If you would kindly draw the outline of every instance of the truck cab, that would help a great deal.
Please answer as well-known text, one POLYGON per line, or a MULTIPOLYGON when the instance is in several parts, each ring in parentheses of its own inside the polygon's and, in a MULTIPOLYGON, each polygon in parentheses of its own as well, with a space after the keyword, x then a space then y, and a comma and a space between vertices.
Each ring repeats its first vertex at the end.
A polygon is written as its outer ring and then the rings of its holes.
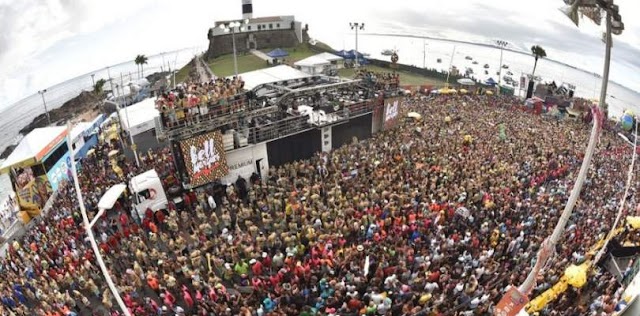
POLYGON ((130 185, 129 187, 134 199, 136 211, 137 211, 141 218, 143 218, 146 210, 150 209, 154 212, 167 208, 168 202, 167 196, 162 184, 162 182, 157 173, 154 169, 152 169, 133 177, 130 181, 130 185))

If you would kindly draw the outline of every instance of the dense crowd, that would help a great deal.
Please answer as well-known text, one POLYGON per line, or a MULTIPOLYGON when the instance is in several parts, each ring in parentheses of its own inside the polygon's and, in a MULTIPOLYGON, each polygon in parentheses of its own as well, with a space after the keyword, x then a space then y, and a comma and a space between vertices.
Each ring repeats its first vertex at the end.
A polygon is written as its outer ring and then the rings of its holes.
MULTIPOLYGON (((402 119, 396 128, 376 134, 373 138, 270 170, 269 175, 240 179, 228 188, 219 183, 185 193, 179 203, 170 202, 167 211, 148 212, 141 218, 132 211, 129 199, 122 200, 93 227, 112 275, 132 315, 490 315, 507 287, 520 284, 530 270, 541 241, 550 234, 569 195, 586 146, 590 126, 579 121, 559 122, 555 119, 524 113, 516 109, 520 101, 507 97, 469 96, 441 96, 428 100, 408 97, 402 101, 402 113, 413 111, 422 114, 422 120, 402 119)), ((12 243, 7 257, 0 262, 3 278, 0 282, 1 315, 10 310, 19 315, 118 315, 118 308, 98 269, 80 223, 81 219, 71 185, 63 185, 53 208, 22 241, 12 243)), ((584 262, 587 249, 608 231, 622 191, 631 149, 612 133, 603 132, 589 177, 570 223, 553 259, 537 282, 534 296, 555 283, 569 263, 584 262)), ((541 315, 594 315, 606 312, 619 293, 610 275, 602 274, 584 291, 570 291, 543 311, 541 315)), ((87 209, 93 213, 100 197, 111 185, 124 181, 114 172, 106 153, 115 148, 103 143, 96 156, 83 161, 80 180, 87 209)), ((124 159, 119 165, 125 178, 154 167, 169 187, 176 171, 167 150, 146 154, 141 168, 124 159)))
POLYGON ((220 115, 222 111, 231 111, 226 106, 236 98, 244 88, 244 82, 241 77, 235 77, 231 78, 219 78, 213 79, 209 82, 197 83, 188 83, 184 85, 180 85, 176 89, 162 93, 156 100, 156 107, 161 113, 161 120, 165 126, 170 127, 191 123, 198 121, 204 116, 209 116, 220 115))
POLYGON ((356 73, 354 77, 356 79, 361 79, 366 83, 371 85, 377 90, 390 90, 397 89, 400 83, 400 77, 398 73, 372 71, 364 69, 359 69, 356 73))

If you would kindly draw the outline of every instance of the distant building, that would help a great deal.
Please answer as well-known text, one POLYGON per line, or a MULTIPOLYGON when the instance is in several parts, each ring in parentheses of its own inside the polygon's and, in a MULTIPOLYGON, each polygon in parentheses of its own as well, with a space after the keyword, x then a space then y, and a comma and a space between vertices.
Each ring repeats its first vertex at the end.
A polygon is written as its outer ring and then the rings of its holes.
POLYGON ((239 22, 243 23, 242 30, 236 29, 235 35, 236 47, 236 52, 241 53, 246 52, 252 49, 270 49, 286 47, 293 47, 308 40, 307 28, 303 26, 301 22, 295 20, 295 16, 279 16, 263 17, 253 18, 253 12, 252 5, 250 0, 242 0, 243 14, 243 20, 218 21, 208 30, 209 48, 205 55, 205 59, 211 59, 223 55, 233 53, 232 33, 220 28, 220 25, 227 25, 232 22, 239 22))

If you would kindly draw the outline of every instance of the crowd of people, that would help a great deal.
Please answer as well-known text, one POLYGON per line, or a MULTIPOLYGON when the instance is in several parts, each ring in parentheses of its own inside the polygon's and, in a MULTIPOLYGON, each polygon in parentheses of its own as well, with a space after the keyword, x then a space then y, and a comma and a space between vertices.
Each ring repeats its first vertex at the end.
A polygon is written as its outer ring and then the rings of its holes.
POLYGON ((363 69, 359 69, 356 73, 354 77, 356 79, 362 79, 364 82, 373 86, 375 90, 392 90, 397 89, 400 83, 400 77, 398 73, 393 72, 379 72, 363 69))
MULTIPOLYGON (((563 122, 515 110, 520 101, 509 97, 471 96, 438 96, 431 99, 404 97, 401 112, 420 112, 422 120, 402 119, 398 127, 375 134, 373 138, 315 155, 309 159, 271 168, 268 175, 255 175, 227 187, 219 183, 184 193, 181 203, 170 202, 167 210, 136 215, 128 198, 124 198, 93 227, 111 275, 132 315, 491 315, 506 288, 520 284, 530 270, 542 240, 551 233, 572 188, 587 142, 590 126, 579 121, 563 122)), ((23 239, 12 243, 6 257, 1 261, 0 314, 33 315, 119 315, 118 308, 98 268, 81 224, 81 218, 72 185, 62 185, 55 205, 23 239)), ((608 232, 623 190, 631 149, 614 134, 604 131, 583 192, 554 258, 537 281, 533 297, 557 282, 567 264, 585 261, 587 249, 608 232)), ((140 168, 129 160, 121 161, 123 179, 113 172, 107 154, 117 145, 101 144, 95 157, 83 160, 80 180, 86 207, 93 215, 99 198, 111 186, 152 167, 165 179, 175 179, 175 167, 167 150, 147 153, 140 168)), ((588 291, 571 291, 541 311, 541 315, 602 315, 620 295, 610 274, 595 275, 588 291)))
POLYGON ((234 110, 227 106, 238 98, 240 93, 244 87, 244 82, 241 77, 235 77, 233 78, 219 78, 213 79, 209 82, 197 83, 188 83, 184 85, 180 85, 176 89, 162 93, 156 100, 156 106, 161 114, 161 119, 165 127, 172 127, 197 122, 204 116, 214 116, 224 114, 234 110))

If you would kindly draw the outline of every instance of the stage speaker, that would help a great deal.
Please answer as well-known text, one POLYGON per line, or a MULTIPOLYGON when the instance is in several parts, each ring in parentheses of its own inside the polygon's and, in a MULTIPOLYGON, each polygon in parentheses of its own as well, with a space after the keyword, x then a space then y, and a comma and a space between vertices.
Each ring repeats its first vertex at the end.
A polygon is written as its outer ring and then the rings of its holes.
POLYGON ((530 80, 528 86, 526 97, 526 99, 528 99, 532 97, 533 93, 534 85, 534 81, 532 80, 530 80))

